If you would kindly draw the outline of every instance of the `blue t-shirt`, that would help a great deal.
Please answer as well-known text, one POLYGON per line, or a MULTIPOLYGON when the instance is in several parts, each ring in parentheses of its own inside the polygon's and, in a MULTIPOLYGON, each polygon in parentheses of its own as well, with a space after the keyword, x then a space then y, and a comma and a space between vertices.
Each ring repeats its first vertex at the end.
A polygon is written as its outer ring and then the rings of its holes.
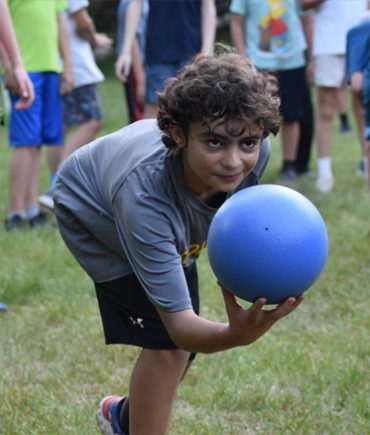
POLYGON ((232 0, 230 8, 230 12, 240 15, 245 16, 245 28, 247 53, 252 62, 257 68, 267 70, 285 70, 299 68, 305 66, 305 58, 304 53, 306 46, 300 16, 300 10, 298 0, 282 0, 278 2, 263 0, 232 0))
POLYGON ((176 64, 185 62, 189 60, 201 50, 201 0, 149 0, 149 12, 147 24, 146 45, 146 62, 149 64, 176 64))
POLYGON ((347 34, 346 63, 346 72, 347 80, 350 80, 352 73, 370 71, 370 18, 369 18, 349 30, 347 34))

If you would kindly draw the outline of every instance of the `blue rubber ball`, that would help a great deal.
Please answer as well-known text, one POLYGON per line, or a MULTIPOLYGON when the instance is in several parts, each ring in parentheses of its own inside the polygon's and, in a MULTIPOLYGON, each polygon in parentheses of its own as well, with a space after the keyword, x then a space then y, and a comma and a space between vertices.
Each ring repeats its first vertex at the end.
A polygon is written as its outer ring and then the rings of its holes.
POLYGON ((286 187, 275 185, 259 185, 244 189, 231 196, 218 210, 211 223, 208 235, 208 254, 211 267, 219 282, 236 296, 251 303, 262 297, 267 298, 267 304, 277 304, 291 296, 297 296, 307 290, 320 275, 326 262, 328 253, 328 236, 323 218, 312 202, 296 191, 286 187))

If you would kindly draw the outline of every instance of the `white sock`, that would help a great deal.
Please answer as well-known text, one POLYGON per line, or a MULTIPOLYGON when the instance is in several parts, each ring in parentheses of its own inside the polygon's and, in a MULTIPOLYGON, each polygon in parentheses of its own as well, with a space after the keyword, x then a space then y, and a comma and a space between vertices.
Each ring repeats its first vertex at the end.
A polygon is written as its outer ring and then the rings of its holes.
POLYGON ((330 175, 332 174, 331 167, 331 158, 329 157, 326 157, 322 158, 318 158, 317 163, 318 176, 319 175, 330 175))

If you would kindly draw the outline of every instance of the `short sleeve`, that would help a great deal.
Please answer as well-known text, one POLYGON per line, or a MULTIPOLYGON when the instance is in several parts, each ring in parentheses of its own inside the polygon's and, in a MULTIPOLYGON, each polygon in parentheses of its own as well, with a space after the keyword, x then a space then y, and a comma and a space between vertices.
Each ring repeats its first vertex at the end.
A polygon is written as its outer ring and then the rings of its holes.
POLYGON ((113 213, 119 238, 131 267, 152 302, 163 310, 172 312, 192 308, 191 301, 185 276, 181 262, 181 258, 177 250, 175 233, 173 229, 175 217, 165 210, 171 206, 164 201, 141 194, 137 194, 130 183, 125 183, 116 193, 113 203, 113 213))
POLYGON ((249 1, 247 0, 232 0, 230 6, 230 12, 240 15, 245 16, 247 16, 249 12, 249 1))

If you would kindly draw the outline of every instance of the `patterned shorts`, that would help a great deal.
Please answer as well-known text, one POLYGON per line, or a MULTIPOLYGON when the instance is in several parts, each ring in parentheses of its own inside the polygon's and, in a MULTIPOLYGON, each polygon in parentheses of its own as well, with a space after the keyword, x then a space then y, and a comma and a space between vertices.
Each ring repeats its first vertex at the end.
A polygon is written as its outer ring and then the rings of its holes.
POLYGON ((100 97, 98 93, 96 84, 91 84, 78 87, 71 92, 63 96, 64 125, 68 127, 75 125, 80 125, 94 119, 100 121, 102 118, 100 97))

